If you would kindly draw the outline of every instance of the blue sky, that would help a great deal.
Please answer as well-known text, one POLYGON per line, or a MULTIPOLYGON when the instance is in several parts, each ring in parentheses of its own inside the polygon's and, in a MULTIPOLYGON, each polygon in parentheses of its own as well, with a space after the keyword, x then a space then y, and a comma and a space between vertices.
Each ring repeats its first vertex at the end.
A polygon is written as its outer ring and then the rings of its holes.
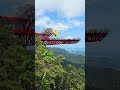
POLYGON ((85 48, 85 1, 83 0, 43 0, 45 1, 41 0, 36 0, 35 3, 35 8, 36 22, 35 23, 36 27, 36 32, 39 32, 43 30, 41 29, 48 27, 53 28, 58 31, 59 35, 55 38, 66 38, 70 37, 75 38, 81 38, 81 41, 77 44, 73 44, 69 45, 71 44, 61 45, 54 45, 49 47, 53 47, 68 48, 85 48))

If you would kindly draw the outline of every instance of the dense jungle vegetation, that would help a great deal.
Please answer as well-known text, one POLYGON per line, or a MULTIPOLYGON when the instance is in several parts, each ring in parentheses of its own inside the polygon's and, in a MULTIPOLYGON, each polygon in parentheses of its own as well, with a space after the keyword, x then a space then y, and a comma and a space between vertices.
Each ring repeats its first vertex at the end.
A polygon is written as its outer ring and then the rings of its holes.
POLYGON ((45 47, 43 43, 36 37, 35 42, 35 55, 29 53, 25 48, 22 41, 17 37, 16 37, 11 33, 10 32, 10 27, 8 27, 7 23, 3 21, 0 21, 0 65, 0 90, 44 90, 85 90, 85 75, 84 70, 83 68, 79 68, 79 69, 74 66, 70 64, 69 64, 64 67, 63 68, 62 62, 63 64, 66 57, 62 55, 60 55, 56 56, 53 51, 45 47))

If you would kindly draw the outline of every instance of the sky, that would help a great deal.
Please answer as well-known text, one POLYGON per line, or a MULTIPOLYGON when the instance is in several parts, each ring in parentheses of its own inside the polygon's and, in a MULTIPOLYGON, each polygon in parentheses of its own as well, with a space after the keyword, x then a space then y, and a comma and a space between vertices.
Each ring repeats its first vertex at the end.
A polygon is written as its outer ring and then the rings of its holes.
POLYGON ((55 38, 69 38, 67 37, 75 38, 79 38, 82 40, 79 43, 75 44, 66 44, 49 46, 51 47, 68 48, 85 48, 85 0, 36 0, 35 3, 35 28, 36 32, 41 32, 43 28, 49 27, 47 28, 53 28, 58 31, 59 35, 55 38))

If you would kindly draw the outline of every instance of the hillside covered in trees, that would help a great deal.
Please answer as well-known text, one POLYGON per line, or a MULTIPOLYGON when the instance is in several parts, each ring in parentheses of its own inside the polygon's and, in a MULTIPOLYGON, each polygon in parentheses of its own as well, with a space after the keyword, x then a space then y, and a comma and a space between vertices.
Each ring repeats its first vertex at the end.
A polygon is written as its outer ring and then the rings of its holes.
POLYGON ((18 90, 16 89, 21 90, 34 90, 35 82, 34 72, 35 68, 34 55, 33 55, 26 51, 22 41, 17 37, 16 37, 10 32, 11 28, 9 26, 7 21, 1 20, 0 21, 0 90, 18 90))
POLYGON ((78 68, 80 68, 82 65, 82 68, 85 64, 85 56, 81 55, 74 54, 70 53, 64 49, 60 48, 50 48, 49 46, 49 49, 53 51, 55 54, 55 56, 62 55, 66 58, 65 59, 63 63, 62 62, 63 66, 66 66, 67 64, 71 64, 78 68))
POLYGON ((41 78, 38 84, 38 81, 36 81, 36 85, 38 85, 37 87, 42 89, 40 90, 84 90, 85 88, 85 80, 84 69, 82 68, 77 69, 76 67, 70 64, 68 64, 68 65, 64 67, 62 66, 62 62, 64 62, 65 56, 61 55, 55 55, 53 51, 45 47, 40 41, 36 39, 36 48, 35 52, 36 50, 35 61, 36 69, 35 69, 36 74, 36 78, 41 78))
POLYGON ((10 33, 10 28, 6 22, 2 21, 0 21, 0 65, 0 89, 3 90, 47 90, 85 90, 85 75, 84 70, 83 68, 79 68, 79 69, 74 66, 70 64, 63 67, 62 63, 65 60, 66 56, 60 55, 55 55, 53 51, 45 47, 43 43, 36 38, 35 41, 36 41, 35 46, 35 55, 29 53, 25 48, 21 40, 17 37, 10 33))

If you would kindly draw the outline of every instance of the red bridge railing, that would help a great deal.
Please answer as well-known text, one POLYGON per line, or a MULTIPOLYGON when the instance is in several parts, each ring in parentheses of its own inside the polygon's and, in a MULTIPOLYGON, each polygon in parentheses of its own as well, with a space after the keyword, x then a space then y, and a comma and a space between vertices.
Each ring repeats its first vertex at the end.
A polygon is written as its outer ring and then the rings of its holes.
POLYGON ((79 42, 81 40, 79 39, 51 39, 49 40, 41 40, 47 45, 52 45, 65 44, 75 44, 79 42))
MULTIPOLYGON (((42 33, 35 33, 35 31, 33 30, 13 30, 10 32, 14 32, 12 33, 20 38, 24 41, 26 46, 35 45, 35 35, 42 35, 42 33)), ((74 44, 79 42, 81 40, 79 39, 67 39, 53 38, 41 38, 39 39, 45 43, 45 45, 52 45, 65 44, 74 44)))

